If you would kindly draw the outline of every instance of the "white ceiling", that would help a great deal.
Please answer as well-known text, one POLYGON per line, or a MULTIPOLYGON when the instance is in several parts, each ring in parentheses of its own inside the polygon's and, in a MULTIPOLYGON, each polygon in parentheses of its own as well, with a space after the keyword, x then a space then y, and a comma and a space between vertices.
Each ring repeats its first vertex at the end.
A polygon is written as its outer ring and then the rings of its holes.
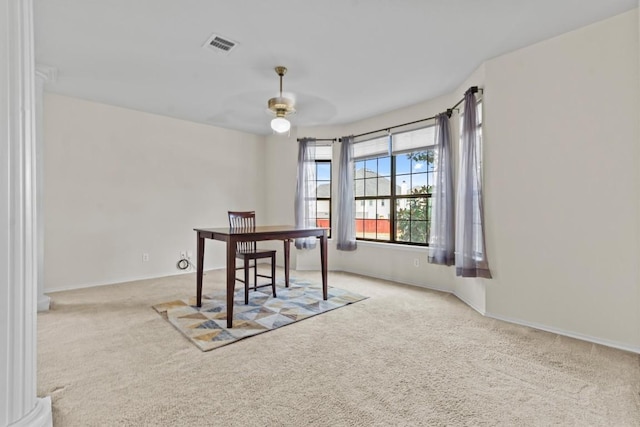
POLYGON ((267 99, 278 94, 278 77, 272 68, 282 64, 290 69, 284 79, 284 91, 295 96, 298 113, 291 118, 294 126, 344 124, 427 100, 452 91, 487 59, 638 7, 637 0, 246 0, 236 1, 192 0, 35 0, 35 42, 36 64, 54 67, 58 73, 56 81, 47 84, 48 91, 173 117, 260 134, 270 134, 267 99), (239 43, 235 50, 226 56, 201 47, 214 32, 239 43))

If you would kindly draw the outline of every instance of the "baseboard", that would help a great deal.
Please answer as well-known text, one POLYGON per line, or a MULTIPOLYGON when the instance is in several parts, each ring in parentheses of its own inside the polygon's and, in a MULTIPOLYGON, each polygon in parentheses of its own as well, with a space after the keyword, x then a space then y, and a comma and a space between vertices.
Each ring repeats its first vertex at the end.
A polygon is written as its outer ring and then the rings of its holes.
MULTIPOLYGON (((189 271, 172 271, 159 274, 140 276, 135 276, 118 279, 118 282, 97 282, 79 285, 80 286, 72 286, 49 289, 44 290, 46 294, 50 293, 82 289, 94 287, 115 285, 123 283, 145 280, 156 279, 164 277, 175 276, 190 274, 194 274, 196 269, 189 271)), ((216 266, 204 270, 204 272, 226 268, 223 266, 216 266)))
POLYGON ((484 316, 486 316, 486 310, 482 310, 474 304, 469 301, 468 299, 464 298, 456 292, 451 293, 471 308, 473 309, 480 314, 484 316))
POLYGON ((40 312, 44 312, 50 310, 51 300, 47 295, 40 295, 38 296, 37 305, 37 311, 40 312))
POLYGON ((640 346, 630 346, 626 344, 610 340, 595 337, 583 334, 572 332, 542 324, 522 320, 499 315, 488 312, 484 316, 503 321, 544 331, 576 339, 622 350, 634 353, 640 354, 640 346))
POLYGON ((409 281, 404 280, 400 280, 396 278, 392 278, 379 275, 373 276, 369 274, 366 274, 355 271, 343 270, 330 270, 333 271, 341 271, 346 273, 355 274, 363 276, 397 283, 404 284, 417 287, 451 294, 451 290, 443 288, 436 287, 421 283, 417 283, 409 281))

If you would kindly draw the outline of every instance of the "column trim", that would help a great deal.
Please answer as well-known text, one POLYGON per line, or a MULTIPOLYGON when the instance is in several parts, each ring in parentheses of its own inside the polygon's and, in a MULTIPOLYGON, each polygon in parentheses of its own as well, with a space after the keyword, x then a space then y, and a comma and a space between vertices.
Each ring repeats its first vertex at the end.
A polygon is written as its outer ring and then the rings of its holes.
POLYGON ((40 426, 45 427, 47 426, 52 427, 52 421, 51 400, 49 396, 37 400, 35 408, 24 417, 14 423, 9 425, 9 427, 36 427, 40 426))
POLYGON ((36 145, 34 91, 35 82, 34 57, 33 0, 5 0, 0 3, 0 97, 0 148, 2 163, 0 167, 0 206, 5 206, 0 211, 0 281, 0 349, 0 405, 0 426, 52 426, 51 398, 38 399, 36 386, 37 330, 36 308, 38 271, 37 266, 37 219, 38 207, 36 197, 36 145))

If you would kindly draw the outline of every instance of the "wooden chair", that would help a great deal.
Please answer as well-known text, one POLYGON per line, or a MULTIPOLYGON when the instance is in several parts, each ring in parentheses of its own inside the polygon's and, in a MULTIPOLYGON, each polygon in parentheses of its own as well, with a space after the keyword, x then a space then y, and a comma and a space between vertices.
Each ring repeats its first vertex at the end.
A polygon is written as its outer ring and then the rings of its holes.
MULTIPOLYGON (((236 248, 236 258, 243 260, 243 265, 235 270, 244 270, 244 279, 236 278, 236 281, 244 283, 245 295, 245 304, 248 304, 249 280, 249 269, 254 268, 254 282, 253 286, 254 292, 257 288, 271 286, 273 295, 276 298, 276 287, 275 262, 276 250, 258 250, 255 240, 248 242, 238 242, 236 248), (257 259, 271 258, 271 276, 258 274, 257 267, 257 259), (268 278, 271 279, 271 283, 258 286, 258 277, 268 278), (253 260, 253 265, 251 265, 251 260, 253 260)), ((228 211, 229 223, 231 229, 239 231, 251 231, 255 229, 255 211, 228 211)))

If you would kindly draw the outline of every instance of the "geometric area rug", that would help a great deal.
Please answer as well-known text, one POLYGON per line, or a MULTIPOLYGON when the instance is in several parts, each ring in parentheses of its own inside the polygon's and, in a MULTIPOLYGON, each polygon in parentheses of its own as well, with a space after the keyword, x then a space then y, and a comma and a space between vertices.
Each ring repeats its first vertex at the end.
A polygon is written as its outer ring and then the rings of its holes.
POLYGON ((322 288, 320 284, 294 279, 290 279, 290 285, 287 289, 282 282, 277 283, 276 298, 272 296, 270 287, 249 290, 249 305, 244 305, 244 288, 239 289, 234 292, 234 308, 233 329, 226 328, 226 292, 220 291, 202 296, 202 307, 196 307, 195 297, 185 300, 178 300, 154 305, 153 308, 202 351, 207 351, 314 316, 368 298, 363 296, 333 287, 328 287, 328 300, 322 300, 322 288))

